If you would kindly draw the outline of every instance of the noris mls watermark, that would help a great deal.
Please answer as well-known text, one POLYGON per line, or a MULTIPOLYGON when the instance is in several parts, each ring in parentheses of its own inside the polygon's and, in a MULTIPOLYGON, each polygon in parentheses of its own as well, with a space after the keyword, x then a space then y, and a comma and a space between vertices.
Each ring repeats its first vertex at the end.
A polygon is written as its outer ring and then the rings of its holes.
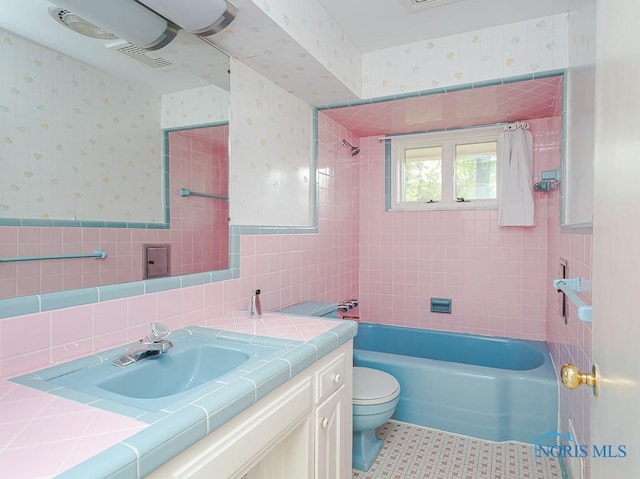
POLYGON ((579 444, 572 438, 571 433, 563 435, 556 431, 552 431, 534 439, 534 450, 536 459, 549 457, 556 458, 584 458, 588 457, 597 458, 602 458, 621 459, 627 457, 627 448, 625 444, 595 444, 591 445, 579 444))

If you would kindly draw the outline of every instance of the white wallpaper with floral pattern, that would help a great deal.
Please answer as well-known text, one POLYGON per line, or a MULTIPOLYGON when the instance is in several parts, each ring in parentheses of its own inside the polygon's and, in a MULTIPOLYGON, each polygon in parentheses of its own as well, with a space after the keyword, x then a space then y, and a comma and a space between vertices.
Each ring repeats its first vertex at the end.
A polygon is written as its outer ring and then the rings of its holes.
POLYGON ((229 120, 229 92, 214 85, 173 93, 162 95, 161 122, 161 128, 174 128, 222 122, 229 120))
POLYGON ((483 81, 500 79, 546 71, 566 68, 568 60, 567 45, 567 14, 560 14, 505 25, 412 43, 368 53, 363 55, 363 98, 371 98, 483 81))
POLYGON ((265 13, 271 17, 282 30, 290 35, 293 39, 337 78, 357 95, 361 95, 362 85, 362 55, 344 32, 338 27, 333 19, 317 0, 309 0, 302 2, 293 2, 285 0, 253 0, 265 13))
POLYGON ((223 50, 285 90, 310 104, 323 104, 355 100, 360 97, 361 69, 360 55, 330 20, 327 13, 319 5, 316 0, 306 0, 302 2, 281 2, 273 3, 267 0, 233 0, 240 13, 232 24, 220 33, 208 38, 223 50))
POLYGON ((348 102, 360 98, 373 98, 483 81, 488 81, 566 68, 568 64, 567 42, 568 14, 559 14, 438 38, 434 38, 368 53, 360 54, 348 37, 334 22, 317 0, 290 2, 283 0, 236 0, 242 12, 230 27, 211 38, 227 52, 289 92, 313 105, 348 102))
POLYGON ((0 29, 0 218, 65 219, 153 223, 163 220, 160 108, 159 97, 135 85, 0 29))
POLYGON ((232 58, 231 67, 232 77, 230 135, 230 209, 231 223, 237 225, 311 225, 310 188, 310 168, 312 156, 311 107, 302 101, 240 62, 232 58))

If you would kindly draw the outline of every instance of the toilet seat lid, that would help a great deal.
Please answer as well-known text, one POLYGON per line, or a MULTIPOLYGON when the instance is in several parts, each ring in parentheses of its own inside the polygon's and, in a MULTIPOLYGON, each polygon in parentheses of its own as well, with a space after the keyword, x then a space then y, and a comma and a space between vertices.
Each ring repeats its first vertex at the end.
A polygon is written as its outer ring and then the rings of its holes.
POLYGON ((353 367, 353 405, 360 405, 381 404, 395 399, 400 394, 400 385, 395 377, 385 372, 371 368, 359 367, 353 367))

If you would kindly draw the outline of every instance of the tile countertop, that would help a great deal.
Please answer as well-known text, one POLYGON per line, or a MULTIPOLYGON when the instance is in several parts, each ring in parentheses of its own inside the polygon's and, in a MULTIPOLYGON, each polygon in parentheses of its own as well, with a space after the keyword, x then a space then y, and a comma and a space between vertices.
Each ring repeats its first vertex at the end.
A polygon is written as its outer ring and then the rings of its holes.
MULTIPOLYGON (((171 410, 136 415, 135 407, 120 414, 91 406, 6 380, 0 380, 0 476, 27 479, 58 477, 67 479, 114 478, 136 478, 144 476, 203 437, 314 362, 356 335, 358 326, 353 322, 269 313, 258 319, 248 320, 246 310, 207 319, 203 327, 212 328, 212 333, 250 342, 270 341, 264 337, 285 340, 288 350, 276 358, 223 384, 202 391, 202 396, 171 410)), ((32 379, 26 374, 23 382, 29 384, 32 379)))

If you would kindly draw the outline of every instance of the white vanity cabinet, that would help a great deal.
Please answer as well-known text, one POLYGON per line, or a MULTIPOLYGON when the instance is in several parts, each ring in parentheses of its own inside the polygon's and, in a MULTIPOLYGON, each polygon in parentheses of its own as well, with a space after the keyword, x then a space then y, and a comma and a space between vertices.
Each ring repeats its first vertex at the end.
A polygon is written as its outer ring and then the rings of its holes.
POLYGON ((149 478, 284 479, 302 479, 309 478, 346 479, 351 477, 352 421, 352 341, 349 341, 315 363, 155 471, 149 478))
POLYGON ((317 406, 315 412, 315 479, 351 478, 352 420, 352 355, 345 357, 344 352, 327 359, 324 365, 320 367, 316 374, 315 402, 317 406))
POLYGON ((351 446, 351 428, 347 426, 347 408, 352 407, 347 402, 346 386, 343 385, 316 409, 316 423, 315 446, 316 455, 315 464, 315 479, 347 478, 351 471, 351 447, 349 447, 348 457, 349 461, 343 460, 347 453, 344 442, 348 441, 351 446))

